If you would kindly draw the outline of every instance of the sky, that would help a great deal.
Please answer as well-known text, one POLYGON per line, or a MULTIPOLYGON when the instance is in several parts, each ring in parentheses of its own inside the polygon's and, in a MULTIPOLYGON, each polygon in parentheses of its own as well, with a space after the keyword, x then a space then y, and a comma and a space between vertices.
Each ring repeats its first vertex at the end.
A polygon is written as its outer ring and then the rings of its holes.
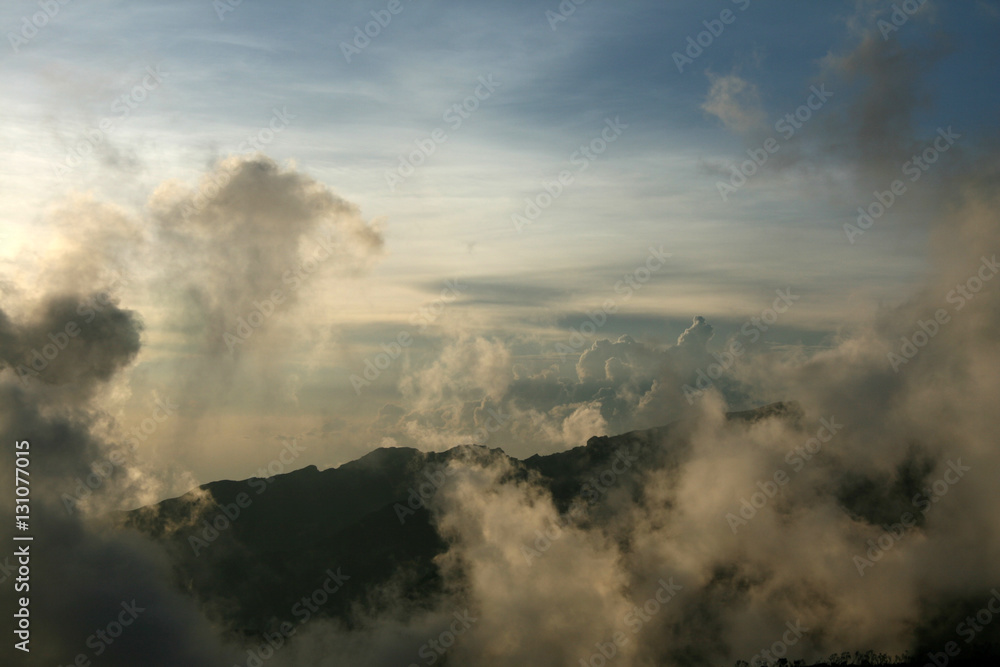
MULTIPOLYGON (((140 431, 141 457, 178 475, 161 493, 179 493, 193 481, 246 477, 267 466, 290 438, 307 448, 297 465, 336 466, 386 444, 432 449, 476 441, 521 457, 581 445, 588 437, 666 423, 690 408, 684 372, 670 390, 651 395, 655 372, 685 332, 698 353, 720 352, 784 290, 791 305, 747 342, 750 353, 814 354, 867 327, 880 310, 905 303, 928 270, 933 191, 991 141, 1000 94, 982 80, 996 54, 997 3, 925 3, 911 16, 881 2, 541 2, 272 3, 195 1, 167 3, 58 3, 8 2, 0 10, 4 30, 0 189, 2 294, 8 315, 30 320, 38 294, 72 284, 138 314, 142 346, 100 401, 120 439, 140 431), (854 236, 846 228, 898 177, 908 186, 884 215, 854 236), (957 138, 915 182, 902 175, 904 164, 950 127, 957 138), (617 346, 626 369, 581 371, 584 352, 601 358, 601 340, 617 346), (157 399, 180 406, 147 434, 157 399), (250 203, 250 192, 284 192, 282 204, 250 203)), ((734 409, 756 405, 765 399, 726 374, 716 383, 734 409)))
MULTIPOLYGON (((20 443, 30 441, 32 553, 36 661, 67 663, 128 599, 149 600, 150 611, 106 663, 178 665, 245 664, 249 644, 188 595, 164 546, 119 527, 120 512, 191 492, 202 517, 214 508, 198 485, 342 465, 384 446, 437 452, 472 442, 521 458, 583 446, 591 437, 678 424, 654 444, 671 465, 638 470, 595 505, 558 510, 549 492, 496 452, 465 448, 448 463, 451 480, 426 505, 444 548, 435 561, 443 593, 414 607, 397 589, 377 590, 390 610, 351 629, 316 621, 270 665, 387 664, 386 655, 410 657, 466 606, 482 616, 449 656, 469 665, 578 665, 666 580, 683 588, 616 659, 623 666, 728 664, 757 655, 796 622, 815 629, 787 655, 812 662, 846 650, 933 651, 959 633, 951 618, 983 608, 1000 579, 996 423, 1000 360, 997 276, 1000 90, 994 79, 1000 4, 989 0, 617 2, 282 2, 208 0, 150 3, 15 0, 0 4, 0 279, 0 433, 16 454, 0 458, 3 479, 13 479, 20 443), (787 400, 787 411, 752 423, 727 420, 726 413, 787 400), (536 561, 523 554, 553 524, 562 532, 536 561)), ((0 598, 15 605, 5 553, 0 555, 0 598)), ((14 503, 0 503, 0 525, 16 529, 14 503)))

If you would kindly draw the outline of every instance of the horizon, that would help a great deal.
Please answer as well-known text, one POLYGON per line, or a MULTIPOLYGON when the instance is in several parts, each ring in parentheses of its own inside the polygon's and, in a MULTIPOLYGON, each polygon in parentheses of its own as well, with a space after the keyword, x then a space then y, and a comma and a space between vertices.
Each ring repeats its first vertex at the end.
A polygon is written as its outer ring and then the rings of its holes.
MULTIPOLYGON (((729 663, 760 654, 759 636, 780 636, 800 620, 823 629, 782 645, 790 659, 819 660, 834 650, 899 653, 947 639, 952 613, 978 603, 1000 577, 991 557, 1000 543, 990 471, 1000 464, 992 416, 1000 390, 998 220, 1000 88, 991 84, 1000 7, 996 0, 839 0, 829 3, 663 0, 506 2, 176 0, 172 2, 14 0, 2 5, 0 147, 0 427, 11 449, 0 465, 11 482, 2 510, 14 548, 33 548, 34 658, 49 665, 107 654, 110 665, 149 659, 192 665, 246 664, 251 634, 278 632, 258 616, 289 620, 283 590, 317 585, 332 602, 268 665, 298 667, 326 664, 329 646, 358 665, 427 664, 424 654, 469 665, 611 663, 627 667, 729 663), (215 482, 247 481, 246 503, 289 470, 339 468, 384 448, 411 448, 414 467, 462 444, 501 450, 505 457, 452 457, 445 483, 412 524, 395 526, 390 510, 414 469, 367 470, 327 493, 326 523, 311 523, 295 489, 266 497, 201 560, 184 545, 185 531, 237 500, 204 490, 215 482), (603 450, 572 453, 593 438, 633 435, 650 460, 634 467, 626 447, 607 493, 586 502, 568 491, 612 464, 603 450), (111 610, 141 594, 158 603, 135 619, 120 648, 85 646, 111 610), (317 554, 331 554, 356 568, 353 586, 318 568, 317 554), (518 550, 554 524, 564 535, 536 559, 518 550), (660 611, 637 624, 631 606, 652 598, 660 611), (124 527, 108 519, 131 507, 147 522, 124 527), (454 650, 426 648, 454 622, 454 650), (446 620, 466 609, 481 621, 446 620)), ((0 600, 28 614, 5 558, 25 554, 5 548, 0 554, 0 600)))
MULTIPOLYGON (((474 31, 494 22, 529 41, 514 52, 489 38, 434 81, 414 70, 437 56, 434 39, 415 48, 414 31, 431 27, 440 9, 409 3, 348 63, 338 46, 374 8, 313 11, 336 39, 283 44, 271 32, 276 24, 302 29, 298 14, 245 3, 225 10, 193 2, 117 13, 115 26, 103 28, 69 4, 5 61, 19 100, 7 127, 36 141, 21 165, 3 173, 20 194, 4 198, 5 232, 6 313, 31 321, 30 291, 79 288, 91 303, 66 319, 85 330, 105 296, 142 317, 142 344, 110 407, 125 438, 138 438, 149 464, 203 481, 257 469, 292 436, 310 448, 306 457, 322 467, 350 460, 385 442, 435 449, 481 433, 489 408, 514 417, 488 436, 516 453, 556 451, 589 435, 639 428, 676 417, 693 404, 686 376, 671 381, 654 415, 633 406, 614 410, 576 366, 599 340, 634 342, 614 348, 625 367, 610 391, 642 397, 655 377, 643 364, 681 366, 704 350, 727 359, 730 344, 743 345, 738 361, 767 352, 817 354, 869 329, 880 311, 903 305, 928 271, 934 200, 963 165, 988 148, 967 137, 989 136, 997 94, 964 76, 989 41, 925 50, 925 36, 984 30, 992 18, 984 3, 962 10, 926 5, 884 39, 879 21, 892 21, 892 6, 843 4, 795 9, 796 29, 813 35, 809 45, 759 41, 786 9, 723 2, 718 9, 634 3, 627 9, 591 4, 552 24, 525 2, 509 13, 480 6, 452 11, 474 31), (124 51, 78 47, 65 37, 84 21, 94 42, 106 30, 148 35, 148 40, 117 39, 124 51), (587 59, 604 53, 602 32, 634 31, 634 46, 593 71, 587 59), (708 28, 725 28, 690 64, 673 57, 708 28), (267 219, 238 233, 213 221, 246 214, 251 206, 267 219), (320 112, 332 102, 356 111, 331 127, 320 112), (400 183, 384 181, 411 157, 420 162, 400 183), (270 191, 272 207, 230 198, 270 191), (934 152, 934 163, 899 169, 916 154, 934 152), (178 407, 151 426, 158 399, 178 407), (267 84, 239 75, 248 57, 267 84), (90 83, 90 93, 72 94, 64 77, 90 83), (309 58, 330 63, 324 74, 300 65, 309 58), (632 76, 618 76, 638 54, 647 54, 632 76), (550 406, 539 417, 526 408, 538 397, 550 406), (173 31, 142 31, 154 19, 173 31), (777 55, 793 47, 803 52, 794 61, 777 55), (271 238, 270 224, 288 229, 284 238, 271 238), (674 38, 651 39, 653 24, 674 38), (182 446, 187 439, 212 442, 212 447, 182 446), (251 102, 233 105, 236 90, 251 102)), ((712 381, 736 408, 752 403, 727 363, 712 381)), ((48 364, 44 335, 27 350, 22 380, 48 364)), ((12 3, 0 23, 16 26, 22 16, 12 3)), ((704 377, 714 359, 692 361, 704 377)))

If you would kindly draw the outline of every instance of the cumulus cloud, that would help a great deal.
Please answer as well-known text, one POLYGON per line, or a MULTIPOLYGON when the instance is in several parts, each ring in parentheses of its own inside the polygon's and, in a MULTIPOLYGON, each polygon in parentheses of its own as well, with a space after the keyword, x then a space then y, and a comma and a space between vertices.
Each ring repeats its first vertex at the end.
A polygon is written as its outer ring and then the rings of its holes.
MULTIPOLYGON (((674 577, 684 592, 642 626, 617 665, 718 664, 752 658, 799 628, 787 656, 819 661, 834 651, 936 652, 955 638, 955 624, 984 605, 1000 574, 991 555, 1000 539, 1000 525, 993 510, 1000 498, 989 472, 1000 466, 991 415, 1000 389, 995 250, 1000 238, 996 215, 1000 174, 995 158, 988 155, 928 188, 922 219, 931 225, 932 269, 905 304, 882 307, 864 329, 842 333, 827 350, 809 353, 799 348, 747 355, 697 401, 685 420, 659 436, 654 445, 668 463, 646 467, 629 493, 609 494, 599 508, 579 506, 559 515, 543 488, 491 461, 465 463, 459 485, 436 506, 436 523, 451 545, 441 562, 465 602, 473 599, 485 617, 509 628, 511 643, 497 650, 495 635, 472 634, 454 650, 477 664, 503 664, 523 646, 531 646, 533 664, 567 664, 585 657, 609 637, 632 603, 646 600, 660 578, 674 577), (757 403, 794 398, 802 413, 747 422, 723 418, 736 396, 757 403), (563 530, 533 565, 547 572, 540 581, 516 559, 517 548, 534 545, 541 531, 555 523, 563 530), (565 573, 576 574, 582 560, 607 612, 595 618, 565 573), (586 634, 558 626, 565 606, 575 604, 586 634), (547 632, 540 638, 520 618, 532 619, 547 632)), ((597 341, 575 360, 575 377, 561 376, 557 370, 517 368, 504 392, 489 396, 513 416, 509 432, 555 445, 575 421, 618 433, 632 426, 662 424, 680 415, 669 410, 685 401, 679 389, 702 365, 716 361, 707 351, 713 327, 697 317, 674 346, 655 348, 628 338, 597 341)), ((917 73, 936 55, 905 50, 898 44, 864 35, 853 52, 827 60, 826 68, 849 81, 865 80, 862 93, 844 104, 845 123, 859 130, 839 149, 843 167, 865 180, 891 167, 920 141, 912 119, 924 102, 917 73)), ((730 114, 729 90, 720 84, 718 115, 730 114)))
MULTIPOLYGON (((564 355, 575 370, 575 377, 565 377, 553 366, 531 369, 515 363, 515 348, 533 350, 542 359, 542 350, 525 343, 492 338, 461 336, 446 341, 437 356, 423 365, 413 361, 402 371, 399 382, 402 404, 388 413, 384 408, 368 430, 370 443, 384 442, 387 436, 396 445, 438 450, 461 444, 478 443, 501 448, 519 457, 578 446, 592 436, 658 426, 683 416, 692 406, 688 396, 699 395, 705 387, 698 378, 719 362, 707 350, 714 331, 703 317, 696 317, 673 346, 651 346, 626 335, 614 340, 598 338, 576 355, 564 355)), ((713 374, 713 386, 739 407, 745 398, 734 376, 713 374)))
POLYGON ((501 459, 492 461, 454 462, 454 479, 435 500, 439 531, 453 545, 440 561, 445 576, 464 583, 463 596, 479 619, 455 648, 454 658, 464 664, 519 665, 566 665, 591 656, 593 644, 621 630, 618 621, 629 609, 623 593, 626 581, 618 565, 618 549, 598 532, 589 532, 566 524, 550 500, 533 485, 512 481, 510 464, 501 459))
MULTIPOLYGON (((654 441, 667 464, 642 466, 634 492, 608 495, 598 508, 575 503, 561 515, 543 487, 511 471, 510 464, 491 460, 463 462, 458 483, 435 504, 437 525, 451 546, 440 562, 466 603, 472 602, 484 621, 453 651, 474 664, 507 664, 529 650, 535 664, 567 664, 586 657, 622 627, 633 642, 615 658, 622 665, 715 664, 750 658, 791 637, 787 656, 820 661, 832 652, 877 650, 891 653, 932 650, 953 639, 955 623, 984 604, 1000 572, 988 555, 1000 536, 993 507, 1000 498, 988 472, 1000 464, 993 440, 991 401, 998 395, 997 299, 993 253, 998 237, 995 165, 985 162, 941 213, 942 234, 934 273, 910 302, 881 312, 870 328, 806 359, 798 355, 752 355, 734 371, 759 394, 796 398, 804 409, 797 419, 777 415, 751 422, 725 420, 722 394, 708 391, 688 420, 654 441), (631 632, 626 621, 631 605, 648 599, 664 577, 684 586, 681 594, 631 632), (891 358, 942 307, 953 317, 922 339, 895 372, 891 358), (563 614, 570 608, 577 610, 569 624, 563 614), (497 648, 498 635, 510 641, 497 648)), ((600 372, 615 358, 624 367, 636 352, 634 340, 598 343, 581 357, 582 379, 610 382, 615 374, 600 372)), ((698 318, 672 350, 705 344, 707 324, 698 318)))
POLYGON ((160 238, 163 264, 162 287, 178 297, 185 327, 200 335, 205 351, 216 354, 242 349, 242 342, 228 344, 225 335, 241 336, 237 329, 241 317, 259 339, 265 337, 268 326, 247 320, 255 310, 267 319, 272 309, 288 309, 300 299, 302 290, 316 274, 334 267, 340 275, 360 272, 380 253, 383 241, 378 225, 363 221, 356 206, 344 200, 313 179, 260 155, 252 157, 231 157, 219 162, 214 170, 204 176, 196 189, 174 181, 159 186, 148 204, 160 238))
MULTIPOLYGON (((356 276, 379 253, 382 241, 378 227, 361 220, 358 210, 312 179, 260 157, 224 160, 196 192, 176 183, 166 183, 151 197, 149 217, 95 201, 91 196, 72 196, 49 214, 53 235, 38 253, 41 267, 31 267, 40 292, 29 295, 8 284, 0 317, 0 430, 8 442, 30 442, 32 571, 45 585, 31 582, 32 654, 36 660, 62 664, 97 655, 95 632, 107 628, 127 607, 135 622, 101 650, 104 664, 219 665, 240 660, 241 652, 223 638, 199 606, 174 586, 168 554, 147 539, 121 529, 115 518, 119 510, 157 501, 172 484, 194 482, 174 461, 171 471, 150 465, 148 435, 180 407, 170 401, 185 386, 205 397, 235 375, 218 361, 223 332, 251 309, 283 289, 285 306, 294 306, 302 284, 326 264, 338 267, 331 275, 356 276), (132 372, 143 357, 145 313, 129 303, 149 308, 148 294, 160 295, 151 312, 159 328, 163 312, 180 303, 177 330, 197 356, 175 376, 161 376, 154 386, 151 430, 129 435, 122 425, 122 406, 132 400, 132 372)), ((294 404, 301 383, 294 373, 275 389, 294 404)), ((15 521, 10 505, 1 511, 7 537, 15 521)), ((5 607, 15 609, 12 586, 3 586, 5 607)), ((13 457, 6 457, 0 468, 12 480, 13 457)), ((276 359, 279 348, 263 346, 262 356, 276 359)))
MULTIPOLYGON (((717 360, 709 351, 714 328, 699 316, 671 347, 645 343, 628 336, 597 340, 566 362, 567 376, 536 348, 536 367, 499 334, 449 336, 435 359, 401 365, 400 404, 384 404, 367 436, 434 450, 475 442, 524 454, 573 448, 592 436, 676 423, 647 435, 594 441, 591 451, 619 442, 633 466, 615 475, 593 503, 582 492, 562 509, 538 477, 496 451, 471 448, 451 462, 452 480, 431 501, 431 517, 447 548, 437 561, 445 592, 419 608, 399 596, 398 605, 352 629, 317 621, 274 658, 274 665, 417 663, 421 646, 450 627, 456 612, 475 617, 450 653, 459 665, 575 665, 624 632, 615 665, 716 664, 750 658, 801 628, 787 656, 815 660, 840 650, 941 650, 959 619, 981 607, 999 578, 1000 523, 994 405, 1000 390, 996 264, 1000 167, 989 155, 930 191, 932 269, 905 304, 882 308, 863 330, 843 333, 826 351, 747 354, 689 407, 684 387, 717 360), (725 418, 736 403, 795 399, 802 410, 754 420, 725 418), (682 586, 677 597, 637 616, 664 580, 682 586)), ((0 430, 7 441, 31 440, 37 566, 46 583, 32 592, 39 660, 65 664, 86 649, 86 638, 134 600, 144 613, 104 664, 219 665, 245 660, 244 647, 221 638, 202 608, 171 585, 170 563, 158 546, 119 529, 102 515, 137 503, 162 480, 143 467, 113 473, 88 502, 69 511, 62 500, 122 436, 101 392, 123 382, 142 356, 145 314, 108 286, 116 271, 147 263, 154 273, 143 288, 163 296, 157 321, 169 321, 186 356, 163 386, 184 389, 210 407, 224 405, 234 383, 276 379, 274 394, 292 405, 302 397, 304 380, 276 363, 286 352, 277 320, 262 321, 229 359, 225 335, 280 289, 291 326, 309 321, 300 306, 319 272, 336 265, 338 278, 363 269, 381 251, 381 233, 354 207, 305 175, 259 156, 223 161, 196 189, 165 183, 149 201, 149 220, 81 198, 59 214, 84 221, 80 245, 61 239, 48 248, 41 298, 17 297, 0 311, 0 430), (94 315, 63 348, 66 321, 85 318, 81 309, 94 315), (44 360, 30 377, 19 377, 18 365, 32 365, 37 350, 44 360)), ((848 55, 827 59, 827 69, 865 88, 845 109, 854 132, 841 156, 859 176, 904 154, 915 141, 914 111, 924 107, 917 74, 925 58, 866 34, 848 55)), ((740 133, 760 124, 760 96, 751 83, 732 75, 713 78, 706 110, 740 133)), ((12 477, 11 456, 0 462, 0 473, 12 477)), ((14 518, 8 508, 0 512, 9 533, 14 518)), ((0 598, 11 609, 13 592, 5 586, 0 598)))

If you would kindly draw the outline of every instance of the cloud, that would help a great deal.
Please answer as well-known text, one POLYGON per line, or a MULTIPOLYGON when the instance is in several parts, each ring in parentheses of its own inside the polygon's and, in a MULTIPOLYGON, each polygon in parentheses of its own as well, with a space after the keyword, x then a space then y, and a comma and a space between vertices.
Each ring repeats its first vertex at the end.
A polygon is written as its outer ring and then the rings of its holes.
MULTIPOLYGON (((522 647, 531 647, 534 664, 566 664, 586 657, 615 630, 631 602, 642 602, 659 578, 671 576, 684 585, 684 593, 644 625, 618 665, 722 663, 751 658, 788 635, 789 626, 802 629, 787 653, 790 659, 823 660, 831 652, 877 650, 892 653, 932 651, 955 639, 954 626, 987 600, 1000 572, 989 554, 1000 543, 1000 524, 991 508, 1000 500, 989 472, 999 466, 992 405, 1000 394, 999 312, 994 249, 1000 246, 1000 168, 993 154, 965 164, 961 171, 927 186, 925 219, 931 223, 931 269, 905 303, 883 307, 858 331, 842 332, 827 350, 807 351, 796 347, 748 354, 730 369, 731 383, 720 382, 652 445, 666 463, 648 467, 627 493, 610 493, 600 506, 556 513, 544 487, 492 460, 463 462, 460 482, 435 508, 438 527, 450 540, 441 562, 460 598, 474 603, 484 619, 500 624, 513 639, 505 649, 495 648, 500 625, 479 627, 455 648, 456 656, 501 665, 522 647), (803 406, 798 419, 770 417, 752 423, 723 419, 733 395, 759 402, 795 398, 803 406), (558 538, 527 569, 515 557, 545 526, 563 525, 558 538), (591 600, 564 576, 586 562, 591 600), (578 608, 583 634, 561 625, 565 608, 578 608), (592 616, 593 604, 604 604, 607 612, 592 616)), ((664 420, 682 399, 677 389, 702 363, 716 361, 707 351, 713 327, 697 316, 673 347, 645 345, 629 338, 598 340, 575 359, 576 378, 521 364, 504 390, 491 395, 512 416, 510 431, 514 437, 552 442, 576 436, 576 422, 614 432, 656 418, 664 420)), ((914 143, 913 112, 920 107, 919 82, 912 76, 917 68, 908 58, 896 59, 898 46, 863 43, 837 66, 852 76, 902 77, 868 91, 847 108, 856 117, 859 173, 882 160, 864 152, 881 150, 892 156, 914 143), (861 147, 866 134, 884 132, 873 149, 861 147)), ((457 361, 447 368, 461 378, 470 376, 457 361)))
POLYGON ((136 312, 120 309, 102 292, 82 298, 74 295, 54 296, 42 305, 31 321, 19 325, 11 322, 0 309, 0 360, 12 369, 22 381, 38 381, 58 385, 74 384, 76 390, 84 390, 96 383, 106 382, 135 358, 140 348, 141 320, 136 312))
MULTIPOLYGON (((93 656, 108 649, 106 665, 124 665, 136 663, 214 665, 233 656, 214 635, 194 603, 171 586, 169 561, 159 547, 135 535, 120 532, 107 513, 135 501, 145 484, 118 472, 101 477, 104 486, 89 505, 95 514, 84 514, 83 507, 64 501, 95 473, 92 463, 105 460, 115 443, 99 435, 109 417, 97 399, 100 388, 113 382, 137 356, 140 344, 138 315, 106 302, 89 322, 79 316, 80 299, 72 294, 44 294, 37 314, 26 322, 13 322, 0 311, 0 358, 7 362, 0 372, 0 432, 8 442, 29 442, 31 503, 28 521, 33 542, 27 543, 31 554, 30 598, 33 659, 55 663, 75 660, 77 655, 93 656), (135 624, 111 642, 100 644, 94 634, 117 620, 127 606, 135 624), (16 365, 33 363, 28 350, 40 349, 48 363, 25 379, 17 376, 16 365), (76 336, 65 335, 67 321, 80 321, 76 336)), ((0 509, 8 541, 15 521, 12 505, 0 509)), ((15 609, 13 586, 4 586, 0 597, 8 608, 15 609)), ((14 479, 13 457, 6 457, 0 464, 5 478, 14 479)))
MULTIPOLYGON (((204 176, 196 190, 177 182, 166 182, 155 191, 149 203, 162 246, 163 287, 182 304, 181 318, 190 332, 200 334, 207 353, 223 354, 242 343, 226 344, 225 334, 235 335, 239 320, 258 310, 266 318, 270 309, 290 309, 316 278, 313 274, 325 272, 333 265, 340 274, 359 274, 380 252, 384 241, 377 225, 364 222, 357 207, 335 195, 322 184, 289 168, 283 169, 267 157, 260 155, 252 157, 231 157, 219 162, 215 169, 204 176)), ((260 325, 256 338, 263 338, 269 327, 260 325)))
POLYGON ((504 459, 489 461, 454 462, 454 479, 434 499, 440 533, 452 545, 440 562, 445 577, 463 582, 464 597, 478 620, 454 648, 454 658, 464 664, 517 665, 566 665, 591 656, 595 642, 610 638, 619 627, 615 620, 624 616, 629 607, 622 593, 625 580, 617 565, 617 548, 597 534, 566 525, 548 497, 533 486, 508 480, 514 472, 504 459))
MULTIPOLYGON (((713 325, 698 316, 671 346, 625 336, 599 339, 556 362, 548 340, 510 339, 498 333, 446 334, 435 358, 399 360, 399 403, 384 404, 370 431, 356 436, 436 450, 475 441, 521 454, 572 449, 591 436, 678 422, 648 437, 649 459, 615 480, 593 505, 578 499, 563 513, 540 480, 498 453, 473 448, 452 464, 454 481, 433 498, 433 519, 448 548, 438 561, 446 592, 422 610, 403 602, 351 632, 328 622, 309 626, 273 664, 404 663, 466 608, 476 619, 450 653, 460 664, 574 664, 600 650, 619 631, 628 633, 615 665, 714 664, 749 658, 784 637, 790 624, 806 629, 789 650, 789 658, 821 659, 834 650, 940 651, 958 620, 977 609, 1000 577, 996 434, 995 401, 1000 392, 999 311, 993 258, 999 239, 1000 167, 989 154, 923 186, 931 238, 931 269, 904 304, 883 307, 859 330, 841 332, 828 350, 789 348, 748 353, 689 408, 682 387, 712 363, 713 325), (727 408, 790 398, 803 406, 799 419, 726 420, 727 408), (644 618, 634 612, 671 578, 684 586, 678 598, 644 618), (899 528, 907 511, 914 525, 899 528)), ((269 406, 271 396, 297 407, 311 378, 287 368, 294 349, 317 326, 324 292, 368 267, 383 247, 379 226, 313 178, 259 156, 224 160, 194 189, 171 181, 149 200, 149 215, 134 215, 85 197, 73 198, 57 215, 63 235, 44 248, 39 295, 17 294, 0 312, 0 430, 8 442, 31 439, 39 572, 46 575, 33 600, 40 660, 63 663, 87 649, 86 638, 134 598, 145 614, 105 657, 105 664, 227 664, 246 655, 217 634, 209 613, 173 586, 169 560, 156 546, 103 520, 102 514, 138 503, 165 478, 147 466, 116 472, 72 515, 61 501, 121 441, 116 401, 103 394, 147 382, 197 399, 206 417, 163 450, 180 461, 195 446, 227 456, 226 444, 197 431, 234 406, 269 406), (158 374, 142 323, 152 321, 180 354, 170 372, 158 374), (50 344, 60 349, 30 382, 20 383, 15 369, 50 344), (232 350, 225 341, 255 309, 264 319, 232 350), (93 319, 62 348, 66 322, 83 318, 80 306, 93 308, 93 319), (122 269, 139 274, 125 289, 109 289, 122 269), (276 289, 284 297, 271 316, 260 308, 276 289), (135 370, 148 359, 151 382, 135 370), (79 243, 67 233, 80 222, 79 243)), ((943 52, 939 46, 914 50, 868 32, 846 54, 827 59, 824 71, 859 89, 843 106, 843 125, 818 126, 814 148, 828 142, 862 181, 890 169, 921 139, 915 118, 926 108, 921 72, 943 52)), ((763 123, 761 98, 755 85, 734 74, 713 78, 704 108, 737 133, 752 134, 763 123)), ((800 159, 822 162, 820 151, 805 150, 800 159)), ((10 457, 0 463, 0 473, 12 478, 10 457)), ((486 301, 502 301, 488 284, 486 301)), ((14 516, 0 509, 9 531, 14 516)))
POLYGON ((708 341, 713 337, 713 327, 706 322, 704 317, 696 316, 693 321, 691 326, 682 333, 679 337, 677 343, 679 347, 705 351, 708 341))
POLYGON ((761 129, 765 124, 765 116, 758 89, 755 85, 736 74, 720 75, 709 73, 710 87, 707 97, 701 108, 720 119, 727 128, 741 135, 745 135, 761 129))
POLYGON ((919 48, 904 47, 895 39, 885 40, 873 30, 868 30, 853 49, 842 55, 828 55, 824 61, 824 77, 841 82, 841 86, 851 86, 855 92, 836 123, 828 127, 830 148, 839 153, 844 153, 868 170, 894 168, 910 156, 917 144, 916 119, 919 112, 930 108, 932 98, 924 84, 924 74, 951 50, 938 34, 927 46, 919 48))
MULTIPOLYGON (((383 410, 368 430, 367 440, 375 445, 388 437, 396 445, 438 450, 461 444, 477 443, 501 448, 520 457, 578 446, 592 436, 658 426, 678 418, 691 409, 684 386, 693 391, 699 375, 718 363, 706 348, 713 329, 703 317, 696 317, 674 346, 650 346, 625 335, 613 341, 599 338, 575 356, 564 354, 569 367, 575 369, 575 377, 561 376, 557 365, 532 368, 513 363, 514 357, 547 359, 538 343, 461 335, 443 341, 439 355, 421 363, 419 356, 408 361, 399 372, 401 405, 390 414, 383 410)), ((715 386, 737 405, 742 405, 739 385, 729 374, 715 378, 715 386)))
POLYGON ((437 360, 428 367, 405 379, 402 385, 403 392, 427 404, 438 405, 459 396, 480 395, 496 400, 503 396, 512 380, 510 351, 502 342, 481 337, 469 339, 460 339, 446 346, 437 360))
MULTIPOLYGON (((162 333, 162 313, 181 303, 178 330, 194 353, 176 374, 158 377, 152 397, 176 397, 179 388, 206 399, 243 371, 221 362, 222 331, 281 289, 289 307, 311 288, 298 289, 328 260, 341 276, 357 276, 380 251, 383 240, 376 226, 362 221, 358 210, 312 179, 260 157, 224 160, 196 193, 175 182, 162 185, 150 200, 150 216, 135 215, 85 196, 71 196, 49 214, 54 233, 38 256, 45 262, 37 272, 39 292, 31 295, 10 289, 0 316, 0 429, 6 440, 30 442, 32 573, 44 573, 45 585, 31 587, 32 655, 44 662, 73 662, 79 653, 107 664, 219 665, 241 660, 240 652, 218 635, 205 610, 174 586, 169 558, 161 547, 117 525, 117 511, 158 500, 172 483, 193 484, 190 473, 178 480, 178 442, 169 439, 179 431, 165 425, 158 433, 169 444, 170 470, 150 464, 157 459, 146 435, 130 439, 122 424, 122 408, 132 400, 135 365, 144 359, 143 338, 147 311, 162 333), (121 635, 98 649, 94 633, 117 620, 126 606, 137 617, 121 635)), ((274 389, 294 404, 300 389, 300 377, 289 373, 274 389)), ((269 346, 262 330, 260 352, 245 357, 276 359, 283 351, 269 346)), ((1 511, 8 535, 15 521, 11 508, 1 511)), ((1 473, 13 479, 12 456, 0 463, 1 473)), ((4 605, 15 608, 12 587, 4 586, 4 605)), ((291 319, 303 316, 290 307, 291 319)))

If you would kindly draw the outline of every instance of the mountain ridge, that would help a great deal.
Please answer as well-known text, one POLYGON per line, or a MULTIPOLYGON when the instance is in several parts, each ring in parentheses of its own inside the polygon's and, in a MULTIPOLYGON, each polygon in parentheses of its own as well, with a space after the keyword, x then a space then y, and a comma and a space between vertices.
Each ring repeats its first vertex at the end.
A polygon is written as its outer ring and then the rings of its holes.
MULTIPOLYGON (((316 577, 333 565, 351 576, 344 595, 336 596, 319 612, 351 627, 357 616, 379 613, 379 591, 390 586, 404 588, 417 607, 440 594, 442 581, 434 559, 448 548, 435 528, 427 505, 443 483, 445 465, 456 459, 505 461, 517 479, 530 479, 550 493, 557 509, 564 514, 575 503, 597 505, 611 488, 638 501, 642 493, 636 471, 676 465, 684 458, 695 421, 679 420, 663 426, 589 438, 585 444, 562 451, 518 459, 497 448, 465 444, 440 452, 425 452, 411 447, 383 447, 336 467, 320 470, 315 464, 270 477, 208 482, 180 496, 126 513, 125 525, 148 535, 165 545, 176 566, 179 586, 215 612, 216 620, 237 633, 257 635, 270 629, 274 619, 287 620, 297 592, 314 589, 316 577)), ((726 415, 728 420, 752 422, 773 417, 796 420, 802 415, 796 402, 778 402, 726 415)))

